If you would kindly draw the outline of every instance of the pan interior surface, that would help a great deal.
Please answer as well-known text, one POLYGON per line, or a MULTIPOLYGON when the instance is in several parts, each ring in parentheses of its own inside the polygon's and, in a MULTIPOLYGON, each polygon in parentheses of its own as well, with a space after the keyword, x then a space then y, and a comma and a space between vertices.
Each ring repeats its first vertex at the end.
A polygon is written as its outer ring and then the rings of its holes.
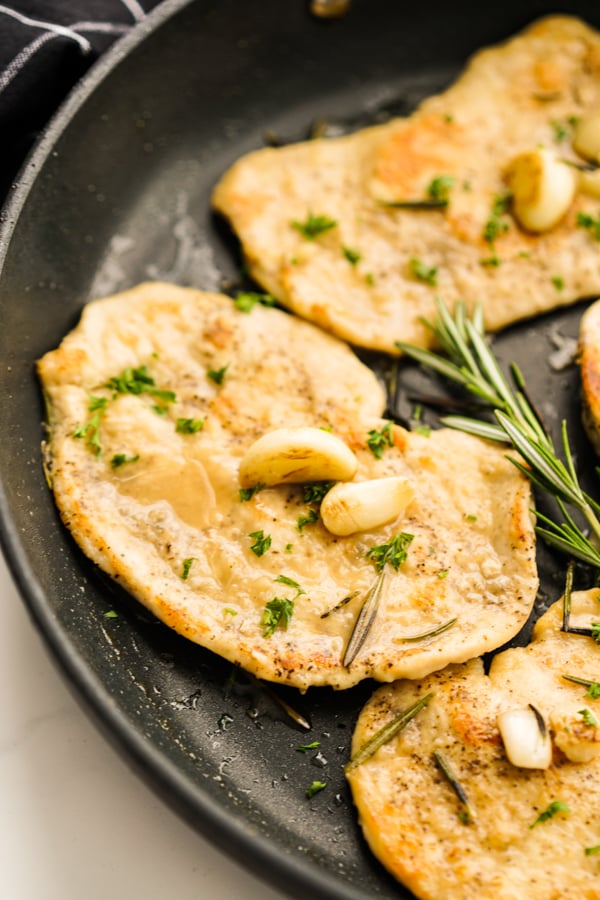
MULTIPOLYGON (((409 8, 391 0, 354 0, 347 15, 335 21, 317 20, 300 0, 287 3, 284 16, 278 0, 165 1, 148 20, 148 27, 107 54, 62 109, 25 169, 4 216, 0 280, 2 431, 0 457, 2 540, 11 567, 33 618, 68 681, 102 729, 153 787, 195 827, 290 896, 361 900, 412 896, 385 873, 363 843, 343 773, 354 723, 374 684, 364 684, 345 693, 313 688, 302 696, 288 690, 266 691, 214 655, 186 642, 129 601, 83 557, 62 525, 43 475, 40 450, 44 410, 33 364, 75 324, 86 301, 156 278, 216 291, 241 281, 239 249, 225 225, 210 213, 209 194, 222 172, 242 154, 264 145, 267 135, 283 142, 305 139, 318 121, 336 134, 410 112, 421 98, 446 88, 475 49, 505 38, 554 7, 540 2, 472 6, 431 2, 409 8), (312 723, 304 732, 281 710, 284 699, 312 723), (328 787, 310 799, 305 791, 315 779, 328 787), (318 740, 319 749, 300 753, 299 746, 318 740)), ((497 340, 500 356, 520 363, 534 396, 546 395, 551 377, 553 404, 548 414, 553 429, 566 417, 576 445, 586 452, 577 409, 577 373, 549 369, 553 333, 575 339, 582 305, 510 329, 497 340)), ((557 598, 560 587, 557 562, 541 547, 542 601, 557 598)), ((574 3, 567 11, 600 26, 598 4, 574 3)))

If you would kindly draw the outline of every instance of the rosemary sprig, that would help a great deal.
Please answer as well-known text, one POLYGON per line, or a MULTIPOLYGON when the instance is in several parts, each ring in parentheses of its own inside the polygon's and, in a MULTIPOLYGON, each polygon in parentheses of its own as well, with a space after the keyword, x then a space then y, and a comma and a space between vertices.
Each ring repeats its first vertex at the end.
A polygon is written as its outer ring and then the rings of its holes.
POLYGON ((575 522, 567 507, 575 509, 582 515, 595 538, 600 542, 600 504, 582 489, 575 469, 565 421, 561 425, 562 460, 527 394, 523 377, 515 363, 511 364, 510 371, 514 387, 509 384, 486 339, 481 306, 477 306, 469 319, 463 303, 457 303, 453 315, 438 298, 437 303, 438 316, 434 322, 423 320, 442 349, 442 355, 397 341, 398 348, 409 357, 455 383, 475 397, 481 410, 481 417, 449 416, 441 419, 442 424, 484 438, 509 444, 520 454, 521 460, 510 457, 512 463, 538 487, 556 500, 562 521, 554 521, 536 510, 537 532, 549 545, 562 552, 600 569, 600 551, 575 522), (495 423, 484 416, 490 413, 494 415, 495 423))

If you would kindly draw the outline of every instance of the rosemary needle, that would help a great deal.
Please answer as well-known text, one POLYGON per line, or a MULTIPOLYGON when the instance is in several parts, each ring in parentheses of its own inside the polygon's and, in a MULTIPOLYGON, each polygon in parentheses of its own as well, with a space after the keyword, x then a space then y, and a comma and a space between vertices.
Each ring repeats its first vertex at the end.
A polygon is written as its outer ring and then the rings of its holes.
POLYGON ((600 551, 593 541, 587 538, 568 510, 569 506, 582 514, 596 541, 600 541, 600 504, 582 489, 575 469, 565 421, 561 425, 562 460, 526 392, 523 377, 515 364, 509 366, 514 388, 503 373, 485 336, 482 309, 477 305, 469 319, 463 302, 456 303, 453 315, 438 298, 436 302, 438 315, 434 321, 423 320, 442 349, 440 354, 397 341, 398 349, 425 367, 454 382, 478 401, 482 414, 476 418, 449 416, 441 420, 444 425, 488 439, 509 444, 520 454, 520 460, 510 457, 512 463, 539 488, 554 497, 562 518, 560 522, 552 520, 536 510, 537 532, 551 547, 600 569, 600 551), (488 420, 490 411, 496 421, 488 420))
POLYGON ((401 731, 405 728, 408 724, 422 709, 426 707, 435 694, 430 692, 419 699, 409 707, 401 712, 375 733, 351 759, 345 766, 345 772, 350 771, 363 763, 372 756, 382 746, 390 741, 401 731))

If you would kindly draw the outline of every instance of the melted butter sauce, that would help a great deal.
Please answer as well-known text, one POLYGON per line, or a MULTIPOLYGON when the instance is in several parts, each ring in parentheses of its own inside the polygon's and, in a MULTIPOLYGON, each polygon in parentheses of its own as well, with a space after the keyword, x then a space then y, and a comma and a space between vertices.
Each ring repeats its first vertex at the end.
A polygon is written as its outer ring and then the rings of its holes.
POLYGON ((111 479, 121 493, 130 497, 145 505, 149 505, 161 501, 167 502, 182 521, 194 529, 204 529, 214 522, 218 506, 216 493, 203 463, 196 458, 186 456, 170 457, 155 455, 112 473, 111 479))

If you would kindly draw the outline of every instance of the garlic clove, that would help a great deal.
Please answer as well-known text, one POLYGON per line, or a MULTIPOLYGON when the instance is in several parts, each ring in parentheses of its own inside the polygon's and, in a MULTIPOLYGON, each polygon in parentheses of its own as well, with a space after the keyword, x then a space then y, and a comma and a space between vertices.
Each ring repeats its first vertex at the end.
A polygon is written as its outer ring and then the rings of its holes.
POLYGON ((600 199, 600 168, 587 171, 584 170, 579 172, 578 179, 578 188, 580 192, 596 199, 600 199))
POLYGON ((519 223, 526 229, 533 232, 544 232, 556 226, 567 212, 573 201, 577 187, 577 175, 573 167, 562 161, 549 150, 541 148, 519 154, 512 162, 506 172, 506 180, 512 195, 512 210, 519 223))
POLYGON ((342 440, 331 433, 319 428, 307 426, 276 429, 263 435, 250 446, 239 466, 239 480, 242 487, 247 488, 262 484, 269 486, 285 483, 298 483, 314 481, 344 481, 354 477, 358 464, 356 456, 342 440))
POLYGON ((581 156, 594 162, 600 163, 600 110, 596 113, 580 118, 574 127, 572 143, 573 149, 581 156))
POLYGON ((529 707, 512 709, 502 712, 498 717, 498 725, 508 759, 514 766, 532 769, 545 769, 550 766, 552 759, 552 745, 550 735, 541 714, 530 704, 529 707))
POLYGON ((400 516, 414 497, 414 488, 404 477, 392 476, 359 482, 350 482, 337 484, 324 496, 320 509, 321 519, 327 530, 338 536, 346 536, 358 532, 371 530, 392 521, 400 516))

